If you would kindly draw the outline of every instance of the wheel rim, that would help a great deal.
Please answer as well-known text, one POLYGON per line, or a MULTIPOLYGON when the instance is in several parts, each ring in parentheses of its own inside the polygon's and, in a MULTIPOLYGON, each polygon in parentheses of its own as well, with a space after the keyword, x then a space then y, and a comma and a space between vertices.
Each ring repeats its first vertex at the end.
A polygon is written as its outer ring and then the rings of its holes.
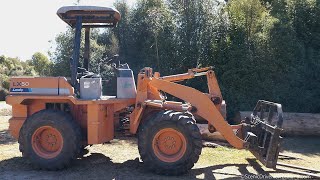
POLYGON ((182 158, 186 151, 187 147, 186 139, 182 133, 174 129, 170 128, 166 128, 161 130, 154 136, 152 144, 153 144, 153 150, 155 154, 161 161, 168 162, 175 162, 182 158))
POLYGON ((55 157, 59 155, 62 149, 63 145, 63 139, 61 133, 56 129, 50 126, 44 126, 39 128, 33 133, 32 138, 32 147, 36 154, 41 157, 47 159, 55 158, 55 157))

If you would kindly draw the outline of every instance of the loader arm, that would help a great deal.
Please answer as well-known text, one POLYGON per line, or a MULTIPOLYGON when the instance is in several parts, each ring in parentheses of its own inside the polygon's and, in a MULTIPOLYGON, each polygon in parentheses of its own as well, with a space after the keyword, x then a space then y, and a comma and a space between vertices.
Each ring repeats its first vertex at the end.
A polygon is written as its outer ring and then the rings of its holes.
POLYGON ((196 113, 200 116, 205 119, 217 129, 232 146, 239 149, 243 149, 244 147, 245 141, 236 136, 231 126, 225 120, 217 108, 208 96, 201 92, 193 88, 182 85, 167 81, 156 78, 152 78, 152 79, 149 83, 150 85, 155 87, 159 90, 161 90, 183 100, 188 102, 192 104, 192 106, 196 109, 196 113))

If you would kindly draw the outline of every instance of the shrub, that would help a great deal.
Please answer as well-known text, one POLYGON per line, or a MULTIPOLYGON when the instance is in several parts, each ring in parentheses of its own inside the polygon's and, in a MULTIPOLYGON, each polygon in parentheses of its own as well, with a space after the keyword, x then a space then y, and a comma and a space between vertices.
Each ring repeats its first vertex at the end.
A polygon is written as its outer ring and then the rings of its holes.
POLYGON ((4 101, 6 96, 7 96, 9 92, 7 92, 9 91, 5 89, 0 87, 0 101, 4 101))
POLYGON ((3 87, 5 89, 9 89, 10 84, 10 80, 9 77, 3 74, 0 74, 0 84, 1 82, 0 87, 3 87))

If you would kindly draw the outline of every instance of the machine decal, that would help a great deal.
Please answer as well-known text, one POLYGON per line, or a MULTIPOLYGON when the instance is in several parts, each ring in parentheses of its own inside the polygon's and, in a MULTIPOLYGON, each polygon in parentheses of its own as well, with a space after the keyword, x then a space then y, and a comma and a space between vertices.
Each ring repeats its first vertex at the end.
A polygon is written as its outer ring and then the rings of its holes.
POLYGON ((13 86, 20 86, 25 87, 23 86, 28 86, 31 84, 28 82, 13 82, 13 86))
MULTIPOLYGON (((24 94, 23 93, 43 95, 56 95, 60 94, 58 92, 58 88, 11 88, 10 91, 10 93, 20 93, 24 94)), ((66 94, 70 90, 62 89, 62 94, 66 94)))
POLYGON ((32 92, 32 89, 30 88, 12 88, 11 87, 10 92, 21 92, 19 93, 24 92, 32 92))

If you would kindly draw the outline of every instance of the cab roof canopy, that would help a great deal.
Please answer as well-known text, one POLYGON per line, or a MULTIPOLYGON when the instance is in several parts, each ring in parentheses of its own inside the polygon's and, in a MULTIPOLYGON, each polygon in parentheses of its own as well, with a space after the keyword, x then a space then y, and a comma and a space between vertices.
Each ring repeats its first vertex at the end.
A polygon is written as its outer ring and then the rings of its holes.
POLYGON ((60 18, 72 27, 76 27, 77 17, 81 17, 82 21, 83 27, 113 27, 117 25, 118 21, 120 21, 121 17, 119 12, 115 9, 107 7, 89 6, 65 6, 58 9, 57 14, 60 18))

